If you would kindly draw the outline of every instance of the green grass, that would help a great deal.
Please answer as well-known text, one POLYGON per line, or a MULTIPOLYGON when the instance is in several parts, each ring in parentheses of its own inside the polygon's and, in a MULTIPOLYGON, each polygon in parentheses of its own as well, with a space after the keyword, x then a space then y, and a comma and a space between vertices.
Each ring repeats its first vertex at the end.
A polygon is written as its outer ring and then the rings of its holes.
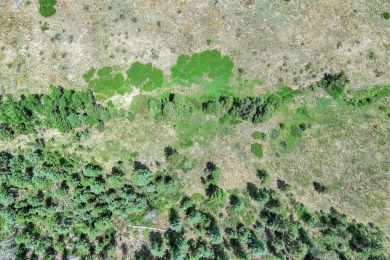
MULTIPOLYGON (((387 130, 388 115, 382 112, 381 108, 389 104, 385 97, 387 87, 374 87, 361 91, 346 92, 347 99, 320 98, 305 92, 305 97, 295 99, 292 103, 281 108, 281 113, 277 114, 272 128, 278 133, 278 138, 274 138, 272 132, 268 133, 271 151, 278 155, 272 158, 268 168, 270 172, 284 172, 278 177, 284 179, 293 185, 295 194, 299 194, 302 201, 310 201, 315 193, 312 182, 318 182, 329 188, 326 195, 315 195, 316 203, 310 207, 317 209, 333 207, 346 209, 351 218, 355 218, 359 221, 369 220, 386 227, 389 220, 383 213, 383 209, 387 207, 386 200, 386 193, 382 188, 372 189, 372 187, 381 187, 389 182, 384 174, 389 170, 388 161, 382 154, 387 154, 385 147, 388 145, 387 130), (298 135, 290 128, 302 122, 312 126, 298 135), (349 100, 364 100, 370 96, 374 101, 365 103, 357 102, 361 105, 350 105, 349 100), (282 140, 288 143, 288 148, 281 147, 282 140), (284 124, 282 129, 279 125, 280 121, 284 124), (332 201, 327 200, 332 197, 332 201)), ((388 235, 390 230, 385 228, 388 235)))
POLYGON ((153 68, 151 63, 143 64, 137 61, 136 60, 126 72, 130 84, 141 89, 145 91, 150 91, 156 89, 162 88, 164 81, 164 77, 163 72, 159 69, 153 68))
POLYGON ((383 98, 390 96, 390 85, 378 85, 380 86, 376 86, 368 88, 358 91, 352 91, 348 92, 344 98, 348 104, 350 104, 356 106, 361 106, 373 103, 383 98))
POLYGON ((83 75, 84 82, 88 83, 88 87, 96 93, 97 100, 105 100, 116 94, 123 95, 132 91, 132 86, 139 88, 144 91, 150 91, 161 88, 163 87, 164 79, 163 72, 159 69, 153 68, 151 63, 143 64, 137 61, 136 60, 126 72, 127 77, 126 79, 118 66, 106 66, 97 70, 93 67, 83 75))
POLYGON ((193 84, 199 84, 203 86, 211 93, 220 92, 224 90, 228 87, 230 79, 233 77, 233 72, 234 62, 227 56, 222 56, 221 52, 217 50, 207 50, 202 52, 193 54, 191 56, 182 54, 178 58, 176 65, 171 68, 172 78, 178 83, 182 85, 190 86, 193 84))
POLYGON ((265 140, 266 138, 266 134, 258 131, 256 131, 252 133, 252 137, 255 139, 260 140, 265 140))
POLYGON ((92 68, 89 70, 82 76, 84 80, 88 83, 90 82, 94 75, 96 71, 96 69, 94 68, 92 68))
POLYGON ((118 67, 114 66, 106 66, 96 71, 93 67, 83 75, 84 80, 88 83, 89 88, 90 88, 96 93, 96 98, 100 100, 104 100, 109 98, 116 94, 123 95, 127 93, 131 92, 131 88, 121 72, 118 67))
POLYGON ((251 152, 258 157, 261 158, 263 157, 263 146, 261 144, 255 143, 256 144, 252 144, 251 147, 251 152))
POLYGON ((97 78, 90 80, 89 85, 92 90, 97 94, 97 99, 105 99, 110 97, 114 95, 114 94, 118 94, 122 95, 130 91, 130 87, 126 84, 125 79, 122 73, 117 71, 119 70, 115 66, 109 67, 111 66, 107 66, 102 68, 97 71, 97 78))
POLYGON ((58 2, 55 0, 39 0, 39 13, 44 17, 48 17, 53 16, 56 12, 56 8, 55 10, 54 5, 58 2))

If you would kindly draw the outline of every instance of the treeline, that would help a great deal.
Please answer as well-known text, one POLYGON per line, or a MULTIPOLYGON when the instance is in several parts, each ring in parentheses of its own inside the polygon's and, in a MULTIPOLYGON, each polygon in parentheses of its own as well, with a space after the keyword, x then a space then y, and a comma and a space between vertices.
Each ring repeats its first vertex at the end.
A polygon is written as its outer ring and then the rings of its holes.
POLYGON ((6 95, 0 99, 0 138, 4 140, 9 140, 20 134, 26 134, 35 133, 37 128, 41 126, 49 128, 56 128, 62 132, 67 132, 74 128, 84 125, 91 125, 100 122, 105 122, 111 117, 111 113, 108 109, 96 104, 93 94, 89 90, 80 91, 76 91, 59 87, 50 86, 50 93, 46 94, 33 94, 23 95, 18 99, 9 94, 6 95))
MULTIPOLYGON (((328 212, 322 212, 310 213, 304 205, 295 201, 289 192, 291 186, 282 181, 278 181, 278 187, 285 195, 275 190, 263 187, 259 188, 250 182, 245 191, 234 190, 227 192, 218 186, 222 172, 217 166, 210 162, 206 166, 201 181, 205 190, 205 197, 197 192, 190 197, 183 197, 178 205, 169 211, 170 229, 163 235, 156 233, 150 235, 150 246, 142 249, 136 255, 138 259, 251 259, 261 256, 274 256, 281 259, 385 259, 384 237, 382 233, 372 225, 368 226, 353 221, 349 221, 346 216, 333 209, 328 212)), ((260 171, 264 173, 259 177, 264 180, 264 175, 269 175, 264 171, 260 171)))
POLYGON ((284 87, 275 93, 262 95, 257 97, 239 97, 231 95, 212 96, 194 97, 185 96, 171 93, 163 95, 159 98, 155 98, 153 97, 148 100, 148 108, 155 113, 155 118, 159 120, 164 119, 176 119, 181 116, 186 116, 197 111, 201 111, 205 113, 218 115, 222 116, 221 121, 228 121, 233 123, 237 121, 238 119, 250 121, 254 123, 259 123, 264 122, 270 119, 281 105, 289 101, 292 97, 301 92, 292 90, 290 88, 284 87))
MULTIPOLYGON (((225 191, 220 184, 221 170, 211 162, 207 163, 199 181, 204 187, 204 195, 196 193, 191 196, 185 195, 174 175, 168 173, 163 166, 154 173, 140 162, 134 162, 134 168, 130 173, 124 170, 124 162, 118 162, 108 173, 97 164, 79 161, 42 147, 22 154, 11 154, 5 151, 0 152, 0 238, 8 247, 8 252, 18 259, 49 258, 56 256, 61 258, 104 259, 116 258, 115 251, 121 249, 115 238, 126 237, 129 233, 123 233, 124 227, 130 228, 135 225, 152 226, 156 218, 162 224, 161 217, 167 216, 169 225, 149 233, 149 239, 135 255, 136 259, 252 259, 259 256, 274 256, 280 259, 386 259, 383 234, 372 223, 368 226, 349 220, 346 216, 333 209, 329 213, 323 212, 310 213, 304 205, 295 201, 290 193, 291 186, 282 181, 278 181, 279 191, 267 188, 265 184, 265 177, 270 175, 264 171, 259 171, 261 187, 249 182, 246 190, 225 191)), ((166 149, 166 166, 177 163, 179 153, 174 148, 166 149)))
POLYGON ((338 73, 330 74, 326 73, 322 79, 309 87, 309 90, 315 90, 321 88, 325 90, 330 95, 335 98, 340 98, 344 100, 347 104, 357 106, 362 106, 370 104, 375 102, 382 98, 390 96, 390 85, 380 85, 368 88, 361 90, 354 90, 346 91, 346 88, 350 82, 349 78, 347 76, 343 70, 338 73))

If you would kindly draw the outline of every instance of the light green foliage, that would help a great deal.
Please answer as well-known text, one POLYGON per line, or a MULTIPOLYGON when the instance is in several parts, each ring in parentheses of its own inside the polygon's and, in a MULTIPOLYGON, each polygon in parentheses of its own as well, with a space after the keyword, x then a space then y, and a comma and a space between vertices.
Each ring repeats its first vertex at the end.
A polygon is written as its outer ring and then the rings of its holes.
POLYGON ((160 234, 156 232, 152 238, 150 249, 151 254, 155 257, 163 257, 165 254, 165 249, 163 243, 163 241, 160 234))
POLYGON ((356 106, 362 106, 374 103, 383 98, 390 96, 390 85, 384 85, 382 86, 376 86, 358 91, 348 92, 345 98, 346 102, 349 104, 356 106))
POLYGON ((56 10, 54 7, 54 5, 58 2, 55 0, 39 0, 39 12, 42 16, 47 17, 53 16, 56 12, 56 10))
POLYGON ((136 60, 126 72, 127 79, 122 73, 119 67, 115 66, 106 66, 96 71, 96 69, 92 68, 83 75, 83 79, 87 82, 89 87, 96 93, 96 97, 100 100, 105 100, 116 94, 123 95, 132 91, 131 86, 134 86, 141 89, 141 90, 148 91, 161 88, 164 82, 164 76, 162 71, 156 68, 153 68, 151 63, 143 64, 137 61, 136 60))
POLYGON ((229 82, 233 75, 232 71, 234 64, 228 56, 222 56, 219 50, 207 50, 202 52, 193 54, 191 56, 187 55, 180 55, 175 66, 171 67, 172 78, 182 85, 191 85, 194 83, 203 85, 212 93, 216 93, 227 89, 229 82))
POLYGON ((189 214, 187 218, 188 225, 189 224, 193 226, 207 227, 209 226, 211 221, 210 220, 206 215, 206 214, 202 212, 195 209, 192 209, 189 214))
POLYGON ((182 221, 179 216, 177 211, 173 209, 171 209, 169 213, 169 217, 170 225, 171 229, 177 232, 181 232, 182 226, 183 225, 182 221))
POLYGON ((208 163, 204 171, 205 175, 204 184, 205 187, 209 187, 211 185, 217 186, 221 173, 221 171, 219 167, 210 162, 211 163, 208 163))
POLYGON ((251 147, 251 152, 258 157, 261 158, 263 157, 263 146, 261 144, 255 143, 256 144, 252 144, 251 147))
POLYGON ((135 171, 134 171, 132 175, 132 181, 135 185, 140 187, 144 187, 151 183, 153 179, 153 173, 146 169, 140 169, 135 171))
POLYGON ((107 66, 100 69, 95 73, 95 69, 90 69, 83 77, 89 85, 90 88, 96 93, 96 97, 101 100, 104 100, 111 97, 116 94, 123 95, 126 93, 131 92, 131 89, 125 79, 122 73, 120 72, 118 67, 112 66, 107 66))
POLYGON ((96 177, 102 174, 102 168, 100 166, 96 165, 89 164, 84 167, 83 172, 84 175, 90 177, 96 177))
POLYGON ((238 196, 233 194, 233 195, 230 196, 230 204, 232 209, 236 212, 240 212, 244 210, 245 208, 245 204, 242 199, 238 196))
MULTIPOLYGON (((263 241, 256 238, 254 239, 252 239, 251 244, 250 242, 249 246, 251 250, 253 255, 256 256, 262 256, 267 255, 268 252, 266 244, 263 241)), ((296 259, 301 259, 299 258, 298 258, 296 259)))
POLYGON ((305 136, 305 132, 312 127, 308 122, 314 122, 311 114, 306 106, 302 106, 293 111, 287 107, 283 108, 282 114, 288 120, 283 122, 279 124, 279 128, 273 130, 270 141, 272 142, 273 146, 276 146, 278 148, 273 148, 279 153, 287 153, 291 151, 298 145, 300 140, 305 136))
POLYGON ((260 131, 256 131, 252 133, 252 137, 255 139, 261 140, 265 140, 266 138, 266 134, 264 133, 258 132, 260 131))
POLYGON ((163 87, 164 77, 163 72, 159 69, 153 68, 151 63, 143 64, 137 61, 136 60, 126 72, 128 80, 129 80, 130 84, 145 91, 149 91, 163 87))
POLYGON ((220 188, 219 187, 212 184, 210 184, 207 189, 206 192, 208 196, 207 204, 213 209, 220 208, 225 206, 227 200, 227 196, 225 192, 220 188))
POLYGON ((96 71, 96 69, 94 68, 92 68, 86 72, 83 76, 83 78, 85 81, 85 82, 89 83, 94 76, 96 71))
POLYGON ((260 169, 261 170, 257 170, 257 176, 261 181, 262 184, 267 184, 269 182, 270 178, 270 176, 268 172, 264 170, 260 169))

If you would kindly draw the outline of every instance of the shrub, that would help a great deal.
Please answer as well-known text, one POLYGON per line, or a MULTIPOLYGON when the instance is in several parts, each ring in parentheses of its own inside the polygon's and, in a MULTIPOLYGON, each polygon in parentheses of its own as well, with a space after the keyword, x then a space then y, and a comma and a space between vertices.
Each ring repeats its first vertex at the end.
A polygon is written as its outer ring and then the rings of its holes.
POLYGON ((323 78, 323 79, 318 82, 317 86, 325 89, 332 97, 337 98, 341 96, 343 94, 346 87, 349 83, 350 82, 346 75, 344 71, 334 74, 330 74, 326 73, 323 78))
POLYGON ((251 147, 251 152, 258 157, 261 158, 263 157, 263 146, 261 144, 255 143, 256 144, 252 144, 251 147))
POLYGON ((199 53, 195 53, 190 56, 181 54, 178 58, 176 65, 171 68, 172 77, 177 80, 183 84, 191 84, 195 81, 200 79, 204 76, 206 76, 213 81, 221 81, 221 83, 227 84, 230 79, 233 75, 232 71, 234 64, 230 58, 230 57, 221 55, 220 51, 216 50, 206 50, 199 53))
POLYGON ((280 190, 285 191, 289 191, 291 190, 291 186, 284 181, 279 179, 277 181, 277 185, 280 190))
POLYGON ((230 204, 234 211, 239 212, 244 210, 245 209, 245 205, 243 201, 236 195, 231 195, 230 198, 230 204))
POLYGON ((252 137, 255 139, 264 140, 266 139, 266 134, 258 131, 256 131, 252 133, 252 137))
POLYGON ((152 182, 153 178, 153 173, 148 170, 149 169, 141 169, 134 171, 132 175, 132 183, 137 186, 141 187, 145 187, 152 182))
POLYGON ((222 229, 216 225, 213 225, 209 233, 210 243, 214 245, 221 244, 223 241, 223 237, 224 233, 222 229))
POLYGON ((207 227, 209 226, 211 221, 210 220, 206 215, 205 213, 199 211, 194 209, 195 210, 192 210, 187 218, 188 223, 193 226, 200 226, 207 227))
POLYGON ((264 184, 268 183, 270 179, 270 175, 268 174, 266 170, 257 170, 257 176, 261 181, 264 184))
POLYGON ((203 182, 206 187, 207 187, 210 185, 217 185, 221 174, 221 170, 215 164, 211 162, 208 162, 204 171, 205 173, 205 178, 203 178, 203 182))
POLYGON ((253 255, 256 256, 262 256, 266 255, 268 251, 267 252, 267 247, 265 243, 263 241, 256 238, 255 238, 249 243, 249 247, 251 250, 253 255))
POLYGON ((39 10, 40 14, 45 17, 49 17, 55 14, 56 13, 56 9, 54 7, 57 1, 55 0, 39 0, 39 6, 40 4, 39 10))
POLYGON ((163 77, 164 79, 163 72, 159 69, 152 67, 152 63, 142 64, 141 62, 135 61, 131 66, 126 72, 129 81, 133 85, 140 88, 145 91, 149 91, 163 87, 163 77))
POLYGON ((318 182, 313 182, 313 186, 316 192, 317 191, 319 193, 325 193, 327 190, 327 188, 323 185, 318 182))
POLYGON ((226 203, 227 199, 227 195, 226 194, 222 189, 217 186, 211 184, 206 191, 207 194, 209 198, 208 199, 208 204, 213 208, 218 208, 223 207, 226 203))
POLYGON ((180 232, 182 227, 182 222, 180 217, 175 209, 170 209, 169 213, 169 217, 170 225, 171 229, 177 232, 180 232))

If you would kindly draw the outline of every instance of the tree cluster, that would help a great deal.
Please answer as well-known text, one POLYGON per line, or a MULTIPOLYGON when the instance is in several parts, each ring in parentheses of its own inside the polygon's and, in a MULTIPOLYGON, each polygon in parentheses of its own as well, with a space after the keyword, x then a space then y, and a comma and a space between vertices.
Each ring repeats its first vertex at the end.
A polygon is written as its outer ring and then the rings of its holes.
POLYGON ((156 119, 167 119, 169 120, 176 119, 181 116, 187 116, 197 111, 201 111, 208 114, 218 115, 222 116, 220 121, 225 122, 235 123, 238 119, 250 121, 254 123, 259 123, 264 122, 270 119, 281 105, 291 99, 291 98, 300 91, 294 91, 286 87, 285 87, 276 92, 271 94, 267 94, 257 97, 239 97, 232 95, 210 96, 204 96, 200 98, 193 98, 171 93, 168 95, 164 95, 160 98, 150 98, 148 102, 149 110, 154 111, 156 119))
MULTIPOLYGON (((149 233, 149 241, 135 254, 138 259, 251 259, 261 256, 272 256, 282 259, 386 259, 383 234, 372 224, 366 225, 349 219, 335 209, 311 213, 303 204, 295 201, 290 191, 293 187, 278 179, 277 184, 282 193, 264 186, 270 175, 264 170, 258 170, 261 188, 249 182, 246 190, 224 190, 221 186, 222 170, 211 162, 207 163, 200 180, 204 188, 204 195, 196 193, 189 197, 180 188, 175 176, 162 169, 153 173, 143 163, 135 162, 133 171, 125 172, 124 162, 119 162, 108 172, 95 163, 85 162, 44 148, 13 154, 4 151, 0 152, 0 233, 1 245, 15 248, 15 258, 28 258, 77 257, 85 259, 115 259, 116 237, 121 236, 124 226, 154 224, 147 216, 153 212, 159 216, 167 216, 168 227, 149 233)), ((180 153, 170 146, 165 152, 168 160, 180 153)))
POLYGON ((45 150, 37 150, 18 155, 14 155, 6 152, 0 152, 0 228, 0 240, 15 238, 16 257, 25 259, 39 257, 49 258, 55 255, 60 255, 65 258, 73 256, 82 257, 95 257, 107 259, 114 256, 115 243, 114 238, 118 231, 117 224, 123 222, 135 224, 143 220, 150 211, 162 211, 169 203, 173 203, 178 200, 179 190, 173 179, 168 175, 161 172, 153 173, 146 169, 135 169, 131 174, 131 181, 126 180, 122 162, 117 164, 110 173, 104 172, 99 165, 77 161, 71 158, 65 158, 58 153, 45 150))
POLYGON ((96 104, 93 95, 90 91, 77 91, 50 86, 50 93, 42 95, 38 94, 34 94, 22 95, 19 100, 9 94, 0 99, 0 137, 3 139, 11 139, 17 135, 34 133, 38 127, 43 126, 50 128, 56 128, 62 132, 67 132, 74 128, 84 125, 89 125, 106 121, 111 117, 111 113, 108 109, 96 104))

